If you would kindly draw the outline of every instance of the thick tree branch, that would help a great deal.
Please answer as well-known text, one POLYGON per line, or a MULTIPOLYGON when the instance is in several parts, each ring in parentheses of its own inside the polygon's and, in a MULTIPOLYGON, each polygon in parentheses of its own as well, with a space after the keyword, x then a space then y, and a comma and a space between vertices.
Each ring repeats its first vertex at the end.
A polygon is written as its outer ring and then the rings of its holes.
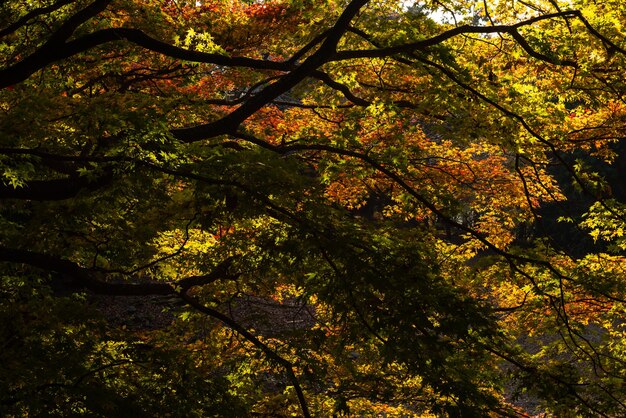
POLYGON ((51 13, 61 8, 66 5, 71 4, 77 0, 60 0, 50 5, 45 7, 37 8, 31 11, 24 15, 16 21, 0 31, 0 38, 4 37, 16 31, 20 28, 28 24, 32 20, 37 17, 47 14, 51 13))
POLYGON ((98 294, 126 296, 171 295, 186 291, 193 287, 209 284, 222 279, 234 279, 239 276, 228 271, 232 264, 234 258, 230 257, 220 263, 209 273, 201 275, 187 277, 172 283, 159 283, 155 282, 143 283, 138 282, 139 277, 130 277, 136 282, 124 283, 107 281, 107 274, 101 270, 97 271, 79 266, 77 263, 50 255, 31 251, 4 247, 0 247, 0 262, 7 262, 17 264, 23 264, 38 268, 45 271, 56 272, 71 278, 77 287, 87 289, 98 294))
MULTIPOLYGON (((341 51, 334 55, 331 60, 336 61, 361 58, 380 58, 426 50, 445 41, 457 36, 467 34, 478 34, 507 33, 511 34, 518 43, 527 53, 535 58, 557 65, 575 67, 579 67, 576 62, 569 60, 558 60, 539 53, 533 49, 519 33, 518 29, 522 27, 531 25, 539 21, 551 19, 558 17, 574 17, 578 15, 573 11, 565 11, 563 12, 548 14, 529 19, 512 25, 482 26, 476 26, 466 25, 458 26, 428 39, 410 43, 388 47, 383 47, 367 50, 341 51)), ((356 33, 361 32, 352 28, 351 31, 356 33)))
POLYGON ((65 43, 61 43, 51 47, 47 44, 31 55, 14 65, 0 71, 0 88, 4 88, 18 83, 25 80, 34 73, 57 61, 71 57, 90 50, 98 46, 113 42, 127 41, 150 51, 177 59, 200 63, 204 63, 230 67, 242 67, 260 70, 272 70, 287 71, 293 66, 283 62, 260 60, 242 57, 229 57, 224 55, 195 51, 182 48, 160 41, 149 36, 140 30, 128 28, 114 28, 97 31, 65 43))
POLYGON ((265 105, 291 89, 312 73, 334 55, 339 41, 347 29, 350 22, 368 0, 352 0, 344 10, 336 23, 329 31, 324 41, 315 53, 306 58, 303 63, 287 74, 275 83, 268 86, 237 109, 220 120, 199 126, 172 130, 172 134, 178 139, 184 142, 192 142, 228 133, 234 133, 240 124, 265 105))
POLYGON ((121 283, 110 283, 102 280, 103 275, 85 268, 81 267, 76 263, 50 255, 27 250, 13 249, 4 247, 0 247, 0 261, 8 262, 18 264, 24 264, 39 268, 46 271, 52 271, 63 274, 71 278, 75 285, 92 291, 99 294, 118 295, 166 295, 175 293, 174 287, 166 283, 143 283, 139 284, 121 283))
POLYGON ((88 6, 74 14, 68 19, 52 34, 48 40, 42 47, 42 49, 54 48, 70 38, 78 27, 93 17, 105 10, 108 5, 113 1, 111 0, 96 0, 88 6))

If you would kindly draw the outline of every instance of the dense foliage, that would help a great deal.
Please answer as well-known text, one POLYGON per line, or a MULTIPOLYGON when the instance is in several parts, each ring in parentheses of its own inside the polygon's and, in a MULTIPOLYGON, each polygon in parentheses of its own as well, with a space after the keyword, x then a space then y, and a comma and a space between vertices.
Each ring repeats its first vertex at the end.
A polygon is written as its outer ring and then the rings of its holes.
POLYGON ((381 1, 237 0, 5 0, 0 7, 0 416, 336 416, 523 416, 545 413, 561 416, 626 416, 626 258, 625 132, 626 6, 620 1, 501 0, 381 1))

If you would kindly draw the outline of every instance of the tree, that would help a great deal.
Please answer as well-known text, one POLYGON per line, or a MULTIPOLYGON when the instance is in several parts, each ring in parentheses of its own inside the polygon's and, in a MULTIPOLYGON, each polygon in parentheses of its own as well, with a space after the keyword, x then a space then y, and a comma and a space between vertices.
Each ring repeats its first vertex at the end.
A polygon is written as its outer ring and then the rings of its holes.
POLYGON ((541 411, 563 416, 621 416, 624 412, 625 210, 617 180, 625 127, 623 6, 620 2, 558 1, 423 2, 309 1, 59 0, 7 1, 0 5, 0 68, 1 265, 2 270, 0 400, 3 415, 315 416, 385 414, 393 416, 524 416, 541 411), (175 302, 171 324, 158 327, 122 327, 93 307, 95 295, 133 297, 153 305, 165 298, 175 302), (580 245, 563 245, 582 231, 590 238, 580 245))

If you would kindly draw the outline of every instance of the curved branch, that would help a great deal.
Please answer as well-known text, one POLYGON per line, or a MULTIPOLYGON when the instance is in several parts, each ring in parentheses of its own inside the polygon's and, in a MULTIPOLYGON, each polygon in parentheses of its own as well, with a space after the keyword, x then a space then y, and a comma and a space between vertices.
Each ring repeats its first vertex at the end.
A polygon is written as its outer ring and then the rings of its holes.
POLYGON ((192 297, 186 291, 178 294, 188 305, 205 314, 217 319, 235 331, 259 349, 271 360, 283 367, 287 376, 293 385, 296 392, 302 413, 305 418, 311 418, 306 398, 293 369, 293 364, 289 361, 279 355, 268 346, 261 341, 253 334, 241 325, 229 317, 219 312, 204 305, 192 297))
POLYGON ((321 71, 314 71, 311 76, 321 81, 329 87, 342 93, 345 98, 349 101, 356 105, 363 106, 369 106, 371 102, 357 96, 351 91, 349 87, 343 84, 336 81, 331 77, 327 74, 321 71))
POLYGON ((16 31, 20 28, 24 26, 31 20, 39 16, 46 14, 51 13, 61 8, 66 5, 71 4, 77 0, 60 0, 48 6, 44 7, 37 8, 31 11, 24 15, 15 22, 11 24, 2 30, 0 30, 0 38, 4 37, 16 31))
POLYGON ((46 271, 52 271, 66 275, 72 279, 75 285, 92 291, 99 294, 116 295, 167 295, 175 293, 174 289, 170 284, 164 283, 142 283, 138 284, 124 283, 112 283, 102 280, 102 275, 82 267, 71 261, 59 258, 46 254, 25 250, 0 247, 0 261, 18 264, 24 264, 42 269, 46 271))
POLYGON ((182 60, 232 67, 242 67, 260 70, 271 70, 288 71, 293 65, 283 62, 259 60, 243 57, 230 57, 218 54, 195 51, 182 48, 163 42, 151 37, 140 30, 128 28, 112 28, 97 31, 65 43, 58 43, 54 46, 47 43, 34 53, 21 61, 7 68, 0 71, 0 89, 23 81, 36 72, 57 61, 71 57, 101 45, 113 42, 127 41, 137 46, 162 55, 182 60))
MULTIPOLYGON (((465 25, 459 26, 427 39, 410 43, 388 47, 383 47, 374 49, 350 51, 341 51, 334 55, 331 60, 336 61, 360 58, 382 58, 404 53, 412 53, 416 51, 423 51, 433 46, 438 45, 447 40, 460 35, 467 34, 492 34, 509 33, 528 54, 536 58, 556 65, 567 66, 577 68, 579 64, 570 60, 562 60, 554 59, 539 53, 532 48, 518 32, 519 28, 533 24, 540 21, 560 17, 575 17, 579 15, 574 11, 565 11, 561 12, 548 14, 529 19, 512 25, 482 26, 477 26, 465 25)), ((362 31, 353 28, 352 31, 362 36, 362 31)))
MULTIPOLYGON (((118 283, 106 281, 107 275, 102 271, 97 271, 82 267, 74 262, 47 254, 26 250, 3 247, 0 247, 0 262, 7 262, 17 264, 24 264, 47 271, 51 271, 63 274, 73 279, 73 284, 81 288, 87 289, 97 294, 124 296, 175 295, 181 290, 186 291, 193 287, 206 285, 222 279, 235 279, 240 275, 227 272, 234 261, 232 256, 217 264, 211 272, 206 274, 187 277, 172 283, 160 283, 156 282, 142 283, 118 283)), ((137 277, 133 277, 136 281, 141 279, 137 277)))
POLYGON ((268 86, 237 109, 221 119, 217 121, 195 127, 172 130, 172 134, 178 139, 184 142, 192 142, 229 133, 234 133, 240 124, 265 105, 294 87, 332 57, 336 51, 337 44, 347 29, 350 22, 368 0, 352 0, 343 12, 335 24, 329 31, 324 41, 319 48, 302 63, 275 83, 268 86))

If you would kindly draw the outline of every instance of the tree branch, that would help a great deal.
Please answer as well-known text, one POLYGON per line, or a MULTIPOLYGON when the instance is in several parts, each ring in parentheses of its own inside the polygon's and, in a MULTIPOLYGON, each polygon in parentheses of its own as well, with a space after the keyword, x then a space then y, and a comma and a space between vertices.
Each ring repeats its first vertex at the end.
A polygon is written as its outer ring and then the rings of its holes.
POLYGON ((176 138, 184 142, 192 142, 229 133, 234 133, 240 124, 265 105, 297 85, 335 54, 337 45, 339 41, 347 29, 350 22, 362 7, 366 4, 368 0, 352 0, 344 10, 336 23, 329 31, 324 41, 315 53, 311 55, 302 63, 275 83, 268 86, 237 109, 221 119, 210 123, 189 128, 176 129, 171 131, 176 138))
POLYGON ((195 51, 182 48, 163 42, 149 36, 140 30, 128 28, 112 28, 97 31, 65 43, 59 43, 53 46, 47 43, 34 53, 21 61, 7 68, 0 71, 0 89, 23 81, 36 72, 57 61, 71 57, 101 45, 113 42, 127 41, 150 51, 173 58, 188 61, 232 67, 242 67, 260 70, 272 70, 287 71, 293 66, 284 62, 267 61, 241 57, 230 57, 218 54, 195 51))
MULTIPOLYGON (((425 40, 399 45, 366 50, 346 51, 340 51, 331 58, 331 61, 336 61, 360 58, 382 58, 404 53, 411 53, 417 51, 422 51, 439 44, 454 37, 465 34, 478 34, 507 33, 511 34, 521 47, 530 55, 538 59, 557 65, 575 67, 579 67, 576 62, 568 60, 559 60, 548 57, 533 50, 523 37, 519 34, 518 29, 524 26, 528 26, 537 22, 558 17, 573 17, 578 16, 575 11, 563 11, 563 12, 548 14, 529 19, 512 25, 482 26, 461 25, 425 40)), ((353 28, 352 31, 362 36, 359 30, 353 28)))
POLYGON ((105 10, 108 5, 113 1, 111 0, 96 0, 88 6, 74 14, 68 19, 56 30, 42 47, 42 49, 53 48, 61 44, 70 38, 78 27, 93 17, 105 10))
POLYGON ((203 313, 219 320, 242 336, 260 350, 271 360, 283 367, 287 376, 293 385, 296 392, 302 413, 305 418, 311 418, 306 398, 297 378, 293 370, 293 364, 289 361, 279 355, 245 328, 229 317, 219 312, 204 305, 195 299, 186 292, 181 292, 179 297, 190 306, 203 313))
MULTIPOLYGON (((128 296, 171 295, 176 294, 181 290, 186 291, 193 287, 209 284, 221 279, 236 279, 240 274, 228 273, 229 269, 232 265, 234 258, 230 257, 216 265, 214 269, 209 273, 201 275, 187 277, 172 283, 160 283, 156 282, 144 283, 117 283, 106 281, 107 275, 105 271, 97 271, 82 267, 74 262, 46 254, 25 250, 0 247, 0 262, 7 262, 17 264, 24 264, 47 271, 53 271, 67 276, 72 279, 74 284, 80 288, 85 288, 97 294, 128 296)), ((132 276, 135 281, 139 280, 137 276, 132 276)))
POLYGON ((11 24, 4 29, 0 31, 0 38, 4 37, 16 31, 25 25, 31 20, 39 16, 46 14, 51 13, 61 8, 66 5, 71 4, 77 0, 60 0, 50 5, 45 7, 37 8, 31 11, 24 15, 15 22, 11 24))

